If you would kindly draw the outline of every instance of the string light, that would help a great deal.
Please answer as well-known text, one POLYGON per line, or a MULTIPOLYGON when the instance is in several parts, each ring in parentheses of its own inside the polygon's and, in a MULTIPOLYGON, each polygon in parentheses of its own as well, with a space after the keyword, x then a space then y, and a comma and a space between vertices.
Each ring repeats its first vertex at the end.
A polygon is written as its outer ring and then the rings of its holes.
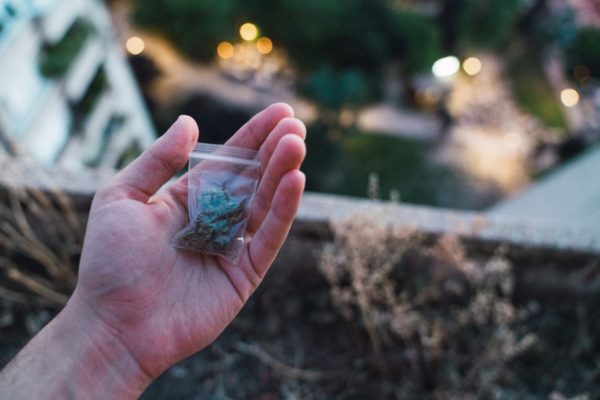
POLYGON ((448 56, 438 60, 433 64, 432 71, 435 76, 439 78, 443 78, 448 77, 455 75, 458 71, 460 67, 460 61, 456 57, 452 56, 448 56))
POLYGON ((126 48, 129 53, 133 55, 138 55, 142 53, 144 51, 145 47, 145 42, 140 37, 134 36, 129 38, 126 42, 126 48))
POLYGON ((271 39, 267 37, 261 37, 256 43, 256 47, 258 52, 264 55, 271 53, 273 49, 273 44, 271 39))
POLYGON ((463 68, 466 73, 471 76, 474 76, 480 73, 482 69, 482 65, 481 60, 475 57, 468 57, 463 63, 463 68))
POLYGON ((240 28, 239 32, 242 39, 246 41, 250 41, 255 40, 258 35, 258 29, 256 25, 251 23, 244 23, 240 28))
POLYGON ((570 108, 575 106, 579 103, 580 99, 579 93, 574 89, 570 88, 562 90, 561 95, 560 94, 561 101, 565 106, 570 108))
POLYGON ((235 52, 234 47, 230 42, 220 42, 217 48, 217 53, 218 57, 225 60, 229 59, 233 57, 235 52))

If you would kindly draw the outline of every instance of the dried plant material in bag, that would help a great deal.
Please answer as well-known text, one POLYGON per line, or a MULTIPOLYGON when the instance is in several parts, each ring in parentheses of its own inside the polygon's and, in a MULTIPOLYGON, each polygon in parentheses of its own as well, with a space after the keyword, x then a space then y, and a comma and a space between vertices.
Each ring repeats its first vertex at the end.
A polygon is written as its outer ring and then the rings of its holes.
POLYGON ((188 178, 188 211, 190 223, 172 239, 172 245, 178 248, 221 257, 232 263, 238 262, 244 245, 244 235, 248 223, 251 206, 260 178, 260 163, 257 159, 257 151, 229 146, 198 143, 190 155, 188 178))

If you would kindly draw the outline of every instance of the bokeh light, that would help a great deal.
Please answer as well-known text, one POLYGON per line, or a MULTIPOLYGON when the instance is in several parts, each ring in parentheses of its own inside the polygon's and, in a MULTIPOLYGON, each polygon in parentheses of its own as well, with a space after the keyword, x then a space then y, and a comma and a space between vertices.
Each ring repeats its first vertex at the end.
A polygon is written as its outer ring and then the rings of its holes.
POLYGON ((435 76, 439 78, 449 77, 455 75, 458 71, 460 67, 460 62, 457 57, 452 56, 448 56, 438 60, 433 64, 432 71, 435 76))
POLYGON ((242 39, 249 41, 255 40, 258 35, 258 29, 256 25, 251 23, 244 23, 240 28, 239 32, 242 39))
POLYGON ((482 69, 482 65, 481 60, 475 57, 468 57, 463 63, 463 68, 466 73, 471 76, 474 76, 480 73, 482 69))
POLYGON ((129 53, 133 55, 138 55, 142 53, 144 51, 145 47, 145 42, 140 37, 134 36, 129 38, 126 42, 126 48, 129 53))
POLYGON ((523 142, 522 138, 521 137, 518 133, 514 132, 510 132, 504 135, 504 143, 507 149, 512 150, 518 150, 521 146, 523 142))
POLYGON ((562 90, 560 97, 561 98, 561 102, 567 107, 572 107, 576 106, 579 102, 580 98, 579 94, 575 89, 570 88, 562 90))
POLYGON ((264 55, 271 53, 273 49, 273 44, 271 39, 267 37, 262 37, 257 41, 256 46, 258 52, 264 55))
POLYGON ((235 52, 234 47, 230 42, 220 42, 217 48, 217 53, 218 57, 225 60, 229 59, 233 57, 235 52))

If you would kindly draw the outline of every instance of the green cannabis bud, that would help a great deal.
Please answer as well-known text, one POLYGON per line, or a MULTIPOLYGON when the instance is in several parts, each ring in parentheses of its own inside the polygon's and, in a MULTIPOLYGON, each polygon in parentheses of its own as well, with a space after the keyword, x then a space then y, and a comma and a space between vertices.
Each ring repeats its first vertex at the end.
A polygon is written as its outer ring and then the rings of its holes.
POLYGON ((233 265, 238 263, 243 253, 245 242, 245 230, 249 220, 251 205, 259 183, 261 167, 257 151, 233 146, 198 143, 190 154, 188 181, 188 206, 189 224, 171 239, 171 245, 176 248, 220 257, 233 265))
POLYGON ((224 188, 201 192, 198 196, 198 214, 192 222, 181 234, 179 239, 181 244, 189 248, 200 249, 204 252, 216 254, 227 253, 229 249, 234 243, 244 233, 239 231, 243 228, 243 223, 246 217, 246 208, 247 196, 241 200, 233 197, 224 188))

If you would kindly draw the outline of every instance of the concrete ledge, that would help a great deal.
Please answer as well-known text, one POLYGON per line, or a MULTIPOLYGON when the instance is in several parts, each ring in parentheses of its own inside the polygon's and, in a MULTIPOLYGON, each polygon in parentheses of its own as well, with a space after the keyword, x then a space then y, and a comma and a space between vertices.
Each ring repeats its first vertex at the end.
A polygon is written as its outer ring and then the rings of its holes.
POLYGON ((333 221, 349 218, 356 214, 381 215, 391 224, 421 232, 434 235, 454 234, 468 240, 473 240, 495 244, 505 244, 544 249, 582 253, 600 254, 600 231, 579 226, 560 225, 539 220, 499 215, 488 215, 480 213, 402 204, 384 203, 338 196, 307 193, 304 198, 298 218, 297 231, 322 235, 329 231, 329 225, 333 221))
MULTIPOLYGON (((576 225, 572 226, 521 217, 511 217, 503 215, 488 215, 480 213, 402 204, 387 203, 325 194, 305 193, 300 210, 291 235, 319 240, 330 240, 333 236, 332 223, 358 215, 371 215, 375 218, 382 218, 390 224, 434 236, 439 236, 449 234, 456 235, 468 242, 475 243, 477 247, 507 245, 522 249, 541 250, 550 253, 600 254, 600 230, 588 228, 576 225)), ((25 187, 29 186, 49 190, 61 190, 78 199, 78 206, 85 213, 95 191, 115 173, 111 170, 88 170, 72 171, 55 168, 50 170, 10 158, 0 158, 0 187, 25 187)))
MULTIPOLYGON (((275 263, 288 270, 304 274, 316 271, 324 244, 334 238, 334 226, 337 221, 364 215, 419 233, 425 240, 422 244, 427 247, 441 236, 449 234, 458 236, 468 255, 474 259, 486 260, 496 255, 499 248, 515 268, 519 294, 527 297, 544 298, 560 301, 590 298, 600 298, 600 281, 596 278, 599 269, 597 260, 600 253, 600 232, 576 227, 553 225, 544 222, 500 216, 491 216, 478 213, 401 204, 395 204, 313 193, 306 193, 300 211, 287 241, 275 263)), ((64 192, 72 198, 75 206, 85 222, 94 192, 115 173, 111 170, 92 171, 84 169, 74 172, 56 168, 49 170, 9 158, 0 158, 0 202, 8 189, 31 187, 43 190, 64 192)))
POLYGON ((114 170, 96 170, 84 169, 77 171, 57 167, 51 168, 46 168, 38 165, 32 161, 20 160, 5 156, 0 155, 0 187, 5 188, 23 188, 32 187, 43 190, 56 191, 62 191, 74 197, 81 198, 87 198, 90 202, 96 190, 109 180, 114 174, 114 170))

